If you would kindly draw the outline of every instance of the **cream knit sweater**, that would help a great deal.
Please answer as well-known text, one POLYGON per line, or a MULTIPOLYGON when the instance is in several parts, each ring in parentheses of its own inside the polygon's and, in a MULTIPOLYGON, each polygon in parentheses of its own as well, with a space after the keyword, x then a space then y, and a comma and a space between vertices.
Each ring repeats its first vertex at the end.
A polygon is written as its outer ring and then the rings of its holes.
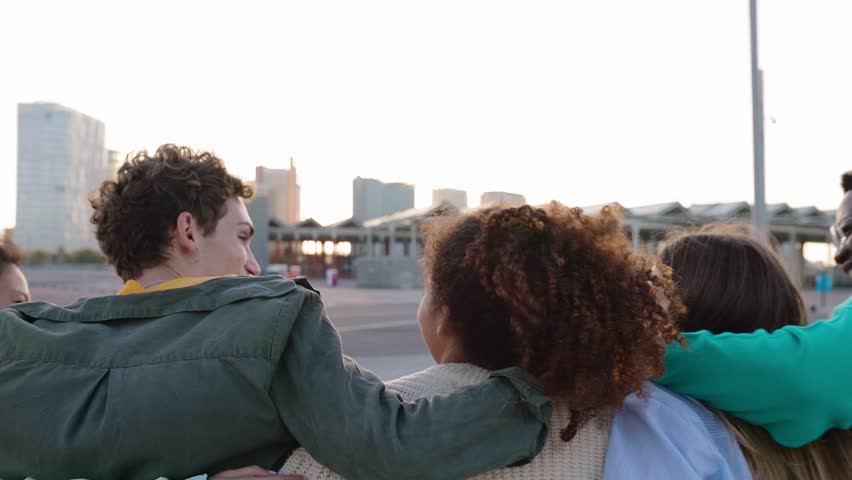
MULTIPOLYGON (((567 443, 561 440, 560 433, 570 420, 569 411, 557 402, 554 406, 548 439, 541 453, 530 463, 521 467, 499 469, 480 475, 475 479, 500 479, 523 480, 567 479, 588 480, 601 479, 609 436, 610 418, 593 420, 583 427, 573 439, 567 443)), ((388 387, 399 392, 406 401, 439 394, 445 394, 459 387, 481 383, 488 378, 489 372, 469 364, 443 364, 388 382, 388 387)), ((280 472, 304 475, 307 480, 340 479, 338 475, 319 464, 302 448, 294 452, 282 468, 280 472)))

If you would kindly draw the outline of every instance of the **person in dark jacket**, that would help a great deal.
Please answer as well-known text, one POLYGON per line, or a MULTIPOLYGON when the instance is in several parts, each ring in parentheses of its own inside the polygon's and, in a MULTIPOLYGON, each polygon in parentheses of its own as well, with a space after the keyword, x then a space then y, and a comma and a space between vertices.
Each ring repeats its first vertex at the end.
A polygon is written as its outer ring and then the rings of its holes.
POLYGON ((119 294, 80 300, 64 308, 44 303, 27 303, 0 310, 0 426, 0 478, 112 478, 149 480, 161 476, 175 479, 251 465, 277 470, 298 445, 347 478, 441 479, 462 478, 498 467, 527 462, 540 451, 547 436, 551 404, 535 379, 518 367, 496 371, 487 383, 442 396, 406 403, 373 375, 342 355, 340 339, 318 295, 306 281, 257 276, 260 269, 249 248, 254 229, 242 201, 252 196, 251 189, 229 173, 216 155, 166 144, 152 155, 140 151, 122 166, 115 181, 106 181, 92 196, 92 220, 101 249, 126 284, 119 294))

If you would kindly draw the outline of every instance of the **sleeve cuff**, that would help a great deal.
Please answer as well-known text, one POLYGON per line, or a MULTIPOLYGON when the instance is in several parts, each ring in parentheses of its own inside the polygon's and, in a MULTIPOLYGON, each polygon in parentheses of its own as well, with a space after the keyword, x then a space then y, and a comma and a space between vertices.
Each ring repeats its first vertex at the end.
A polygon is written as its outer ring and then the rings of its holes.
POLYGON ((552 406, 550 398, 545 393, 542 385, 533 375, 518 367, 512 367, 492 372, 488 377, 501 380, 515 391, 516 398, 521 404, 525 405, 530 415, 542 425, 540 432, 535 443, 531 448, 531 454, 526 458, 514 463, 508 466, 512 467, 526 465, 542 450, 548 437, 550 420, 552 413, 552 406))

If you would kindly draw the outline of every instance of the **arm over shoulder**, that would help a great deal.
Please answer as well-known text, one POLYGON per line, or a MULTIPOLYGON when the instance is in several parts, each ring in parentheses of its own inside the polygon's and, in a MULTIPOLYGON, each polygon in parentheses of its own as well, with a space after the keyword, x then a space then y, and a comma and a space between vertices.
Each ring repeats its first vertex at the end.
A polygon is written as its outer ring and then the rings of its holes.
POLYGON ((276 334, 284 345, 272 379, 271 396, 286 427, 316 460, 347 478, 443 479, 462 478, 506 465, 527 462, 541 450, 547 436, 551 405, 533 377, 519 369, 508 369, 494 373, 486 383, 461 389, 449 395, 405 402, 394 392, 386 390, 384 383, 369 371, 362 370, 351 360, 343 356, 340 338, 329 319, 318 294, 305 289, 303 300, 295 312, 282 312, 282 335, 276 334))
POLYGON ((848 429, 852 427, 852 377, 847 370, 852 360, 852 298, 836 308, 831 319, 814 323, 805 327, 786 327, 771 333, 761 330, 747 334, 712 334, 706 331, 683 334, 690 346, 670 345, 666 354, 666 374, 656 382, 676 392, 696 398, 753 424, 764 427, 780 444, 791 447, 801 446, 814 440, 831 428, 848 429))

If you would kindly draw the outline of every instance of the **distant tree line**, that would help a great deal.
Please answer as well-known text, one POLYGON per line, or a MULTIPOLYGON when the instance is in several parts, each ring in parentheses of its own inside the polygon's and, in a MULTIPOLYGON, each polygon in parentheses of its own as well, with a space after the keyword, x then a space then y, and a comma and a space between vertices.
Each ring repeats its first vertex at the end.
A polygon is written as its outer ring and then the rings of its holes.
POLYGON ((92 249, 84 249, 68 251, 63 248, 59 248, 56 252, 41 249, 37 250, 24 251, 22 257, 23 264, 35 265, 65 263, 74 264, 106 264, 106 260, 104 256, 100 251, 92 249))

